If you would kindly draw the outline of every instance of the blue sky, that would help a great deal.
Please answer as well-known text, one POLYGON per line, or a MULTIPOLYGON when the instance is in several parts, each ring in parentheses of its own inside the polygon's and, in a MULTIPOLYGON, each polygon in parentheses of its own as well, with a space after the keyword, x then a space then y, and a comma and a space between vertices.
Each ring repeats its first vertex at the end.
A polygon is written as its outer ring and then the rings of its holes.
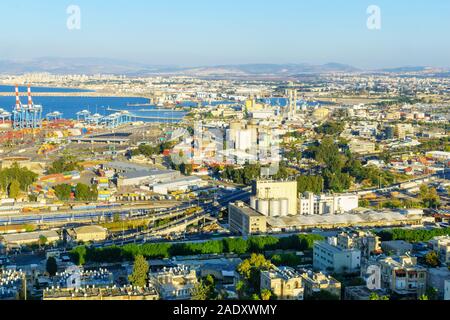
POLYGON ((40 0, 0 1, 0 59, 23 59, 47 56, 66 57, 102 57, 122 59, 150 64, 201 65, 250 63, 309 63, 318 64, 330 62, 345 63, 365 68, 391 67, 411 65, 450 66, 450 1, 439 0, 212 0, 40 0), (81 8, 81 30, 69 31, 66 26, 67 7, 74 4, 81 8), (367 30, 366 23, 368 16, 365 9, 373 3, 381 8, 381 30, 367 30))

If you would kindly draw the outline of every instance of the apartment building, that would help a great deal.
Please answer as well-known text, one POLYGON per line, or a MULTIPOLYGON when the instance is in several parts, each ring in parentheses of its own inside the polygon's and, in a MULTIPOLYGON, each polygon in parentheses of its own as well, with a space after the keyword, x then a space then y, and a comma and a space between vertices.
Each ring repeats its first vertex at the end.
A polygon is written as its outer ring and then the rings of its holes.
POLYGON ((354 139, 350 141, 348 145, 351 152, 353 153, 365 155, 363 154, 373 154, 376 150, 376 146, 374 142, 365 140, 354 139))
POLYGON ((266 217, 250 207, 243 202, 239 201, 238 202, 229 204, 228 212, 229 226, 231 232, 246 235, 265 233, 267 230, 267 222, 266 217))
POLYGON ((341 297, 341 283, 333 277, 326 275, 320 272, 316 273, 310 271, 301 274, 305 297, 310 296, 317 292, 326 291, 336 296, 341 297))
POLYGON ((337 246, 337 238, 331 238, 326 241, 315 241, 313 249, 313 265, 314 269, 326 272, 343 273, 352 273, 359 272, 361 264, 361 250, 353 248, 348 249, 344 249, 337 246))
POLYGON ((194 286, 198 283, 196 272, 195 270, 185 266, 180 266, 172 268, 163 268, 160 272, 150 273, 149 278, 149 282, 156 290, 161 298, 165 300, 183 300, 190 299, 194 286))
POLYGON ((381 286, 399 295, 419 297, 425 293, 427 282, 427 272, 426 268, 417 265, 417 258, 408 255, 400 256, 387 257, 378 261, 381 271, 381 286))
POLYGON ((261 290, 269 290, 280 300, 303 300, 304 296, 304 289, 302 286, 302 275, 296 271, 292 268, 288 267, 281 267, 266 271, 262 271, 260 279, 261 279, 260 284, 261 290))
POLYGON ((361 250, 361 255, 366 258, 369 258, 372 254, 381 252, 381 238, 369 232, 363 231, 358 231, 351 234, 345 233, 340 233, 337 237, 337 246, 342 249, 350 249, 355 248, 361 250))
POLYGON ((433 247, 433 250, 437 252, 439 256, 441 262, 445 264, 450 264, 450 236, 439 236, 441 237, 436 237, 431 240, 430 243, 433 247))

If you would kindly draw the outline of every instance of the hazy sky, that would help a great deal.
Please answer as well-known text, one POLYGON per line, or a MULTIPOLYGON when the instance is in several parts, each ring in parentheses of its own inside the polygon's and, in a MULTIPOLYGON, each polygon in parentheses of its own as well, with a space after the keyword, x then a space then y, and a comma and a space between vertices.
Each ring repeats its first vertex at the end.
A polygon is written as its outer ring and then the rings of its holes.
POLYGON ((310 63, 317 64, 331 62, 347 63, 358 67, 371 68, 413 65, 450 66, 450 1, 444 0, 230 0, 30 0, 13 1, 0 1, 0 59, 18 59, 54 56, 61 57, 100 57, 115 58, 151 64, 198 65, 252 63, 310 63), (69 30, 66 25, 69 16, 66 12, 68 5, 78 5, 81 10, 81 30, 69 30), (369 16, 366 11, 369 5, 378 5, 381 10, 381 30, 368 30, 366 23, 369 16))

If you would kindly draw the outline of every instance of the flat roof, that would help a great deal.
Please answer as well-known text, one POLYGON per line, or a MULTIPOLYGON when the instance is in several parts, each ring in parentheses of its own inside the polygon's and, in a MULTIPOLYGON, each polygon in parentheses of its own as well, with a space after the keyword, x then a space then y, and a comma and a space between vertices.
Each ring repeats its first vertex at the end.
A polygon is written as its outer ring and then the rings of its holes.
POLYGON ((241 206, 240 206, 235 203, 233 203, 229 204, 233 206, 236 208, 241 210, 241 212, 248 216, 259 217, 265 217, 265 216, 261 214, 247 205, 241 206))

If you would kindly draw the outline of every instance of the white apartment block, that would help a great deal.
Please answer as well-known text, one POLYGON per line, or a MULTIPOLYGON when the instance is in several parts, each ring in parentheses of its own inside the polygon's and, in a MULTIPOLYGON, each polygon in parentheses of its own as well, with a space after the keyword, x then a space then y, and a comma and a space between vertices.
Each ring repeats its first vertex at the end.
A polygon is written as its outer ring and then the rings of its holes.
POLYGON ((325 272, 346 273, 350 273, 359 272, 361 264, 361 250, 357 249, 344 249, 337 247, 336 239, 331 239, 330 243, 326 241, 318 241, 314 243, 313 252, 313 268, 325 272))

